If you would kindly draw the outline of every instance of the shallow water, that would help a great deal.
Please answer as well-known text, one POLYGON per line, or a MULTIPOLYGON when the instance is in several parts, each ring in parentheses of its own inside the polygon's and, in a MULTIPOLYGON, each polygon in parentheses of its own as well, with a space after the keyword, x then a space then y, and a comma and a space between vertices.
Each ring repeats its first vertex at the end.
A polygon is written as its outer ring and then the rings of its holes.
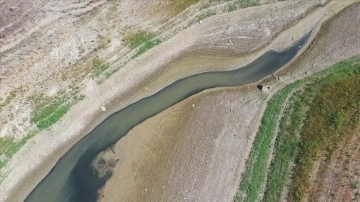
POLYGON ((251 63, 238 69, 229 71, 209 72, 198 74, 181 79, 173 83, 151 96, 142 99, 115 113, 110 116, 100 124, 91 132, 77 143, 61 158, 50 172, 36 187, 29 195, 25 201, 43 202, 44 201, 87 201, 96 201, 97 192, 105 183, 107 179, 99 179, 90 168, 91 161, 102 151, 113 145, 131 129, 146 119, 155 115, 190 96, 209 88, 235 86, 254 82, 263 78, 271 74, 289 62, 298 52, 310 37, 310 32, 293 45, 282 52, 269 51, 251 63))

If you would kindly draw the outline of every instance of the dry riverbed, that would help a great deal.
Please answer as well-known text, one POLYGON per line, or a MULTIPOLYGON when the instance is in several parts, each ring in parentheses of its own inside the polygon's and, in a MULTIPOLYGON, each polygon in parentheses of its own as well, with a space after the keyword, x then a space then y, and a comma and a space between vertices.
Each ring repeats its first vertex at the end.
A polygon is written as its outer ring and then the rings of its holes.
MULTIPOLYGON (((4 180, 0 186, 0 200, 21 201, 46 174, 61 156, 77 141, 113 112, 120 109, 141 98, 152 94, 177 79, 199 72, 222 69, 231 69, 249 62, 267 50, 285 48, 302 35, 314 27, 318 28, 322 21, 345 6, 356 1, 334 1, 324 7, 313 9, 324 1, 306 1, 274 2, 263 6, 239 10, 227 13, 225 4, 213 5, 206 9, 215 9, 219 14, 188 26, 192 19, 196 19, 198 11, 203 4, 196 4, 180 15, 171 18, 172 14, 164 15, 154 15, 141 6, 144 2, 120 1, 99 1, 79 2, 70 4, 54 1, 39 1, 36 5, 30 6, 27 15, 19 16, 18 23, 9 25, 6 19, 0 22, 2 36, 0 43, 0 77, 2 102, 7 102, 0 112, 1 116, 7 118, 0 121, 0 133, 2 137, 11 136, 20 139, 37 127, 31 120, 34 107, 29 97, 39 94, 50 99, 70 86, 75 86, 78 94, 86 97, 75 105, 62 119, 47 130, 43 130, 25 144, 1 171, 4 180), (166 41, 133 60, 129 60, 138 50, 130 49, 123 41, 128 35, 141 30, 157 33, 166 41), (204 49, 207 54, 232 55, 247 54, 242 58, 230 57, 236 65, 226 65, 219 63, 212 66, 195 65, 207 60, 204 49), (98 57, 108 65, 104 74, 94 78, 93 61, 98 57), (186 59, 189 54, 200 61, 192 63, 193 59, 186 59), (295 28, 280 33, 297 22, 295 28), (104 113, 99 109, 103 106, 107 109, 104 113), (186 61, 195 66, 181 64, 186 61), (32 29, 22 29, 18 27, 32 27, 32 29), (107 72, 112 76, 106 80, 107 72), (307 15, 302 22, 298 20, 307 15), (103 23, 105 16, 109 18, 103 23), (12 34, 17 37, 7 37, 12 34)), ((131 194, 138 193, 139 200, 146 197, 146 193, 152 193, 151 197, 207 199, 209 193, 225 193, 216 195, 217 199, 230 199, 236 188, 254 132, 258 125, 267 96, 260 95, 252 85, 249 93, 242 88, 241 93, 236 93, 232 90, 214 94, 210 93, 204 102, 201 94, 175 106, 178 112, 163 112, 160 116, 170 117, 177 114, 176 118, 170 119, 162 127, 156 126, 146 130, 142 128, 145 122, 118 143, 124 147, 114 146, 115 151, 122 152, 123 162, 129 163, 121 167, 122 171, 133 173, 152 158, 167 165, 169 169, 163 168, 164 175, 160 178, 155 166, 148 166, 147 171, 139 173, 141 183, 131 178, 127 179, 131 186, 124 188, 131 194), (237 119, 246 121, 233 126, 222 132, 205 123, 212 123, 219 126, 225 126, 227 120, 235 123, 237 119), (194 192, 184 190, 190 186, 192 176, 199 180, 194 192), (185 193, 185 197, 172 188, 178 183, 185 193), (219 168, 220 160, 228 162, 226 171, 219 168), (182 131, 171 136, 164 136, 175 128, 182 131), (218 121, 212 120, 206 113, 219 115, 218 121), (166 160, 174 155, 168 152, 175 148, 176 160, 166 160), (164 147, 164 158, 158 155, 160 145, 164 147), (160 194, 164 185, 169 192, 168 196, 160 194), (223 186, 217 185, 210 177, 221 180, 223 186), (208 107, 207 101, 217 105, 219 109, 208 107), (225 135, 225 131, 234 132, 235 136, 229 137, 225 135), (156 179, 157 186, 151 187, 150 179, 156 179), (169 181, 169 171, 173 172, 174 181, 169 181), (226 112, 231 109, 240 112, 232 115, 226 112), (178 120, 189 128, 180 125, 175 127, 178 120), (152 149, 147 159, 143 154, 152 149), (154 137, 156 129, 163 132, 154 137), (205 145, 198 145, 195 140, 202 141, 205 145), (199 124, 203 126, 203 132, 198 128, 199 124), (233 103, 228 101, 227 96, 231 97, 233 103), (140 131, 147 131, 147 137, 140 131), (136 138, 145 138, 138 142, 136 138), (246 100, 254 97, 254 101, 246 100), (218 100, 217 104, 210 100, 218 100), (256 111, 252 110, 256 104, 256 111)), ((330 50, 330 53, 341 51, 326 63, 330 63, 358 53, 357 47, 353 47, 355 43, 351 37, 348 41, 350 48, 330 50)), ((284 81, 280 82, 279 87, 295 79, 290 76, 284 76, 284 81)), ((0 12, 15 11, 8 3, 0 12)), ((160 122, 149 120, 148 127, 160 122)), ((353 31, 342 34, 356 35, 353 31)), ((123 195, 124 199, 132 195, 123 195)), ((157 3, 150 8, 157 8, 157 3)), ((279 88, 272 88, 270 93, 279 88)), ((112 190, 110 186, 105 189, 112 190)))

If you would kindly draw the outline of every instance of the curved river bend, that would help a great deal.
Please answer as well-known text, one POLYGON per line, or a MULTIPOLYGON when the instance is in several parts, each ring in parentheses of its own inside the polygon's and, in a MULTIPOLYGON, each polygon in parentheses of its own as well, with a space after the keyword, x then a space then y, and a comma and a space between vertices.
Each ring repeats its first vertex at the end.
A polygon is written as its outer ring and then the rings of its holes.
POLYGON ((97 192, 105 183, 107 179, 99 179, 90 168, 92 160, 102 151, 110 147, 126 134, 132 128, 148 118, 153 116, 182 100, 203 90, 216 87, 223 87, 236 86, 254 82, 263 78, 271 74, 286 64, 291 61, 310 37, 310 33, 308 33, 289 48, 281 52, 269 51, 251 63, 238 69, 229 71, 211 72, 202 73, 187 77, 179 80, 166 87, 153 95, 142 99, 115 113, 110 116, 100 124, 91 132, 72 147, 56 164, 50 172, 36 187, 29 195, 25 201, 43 202, 56 201, 62 202, 67 201, 74 201, 78 202, 83 201, 96 201, 97 192))

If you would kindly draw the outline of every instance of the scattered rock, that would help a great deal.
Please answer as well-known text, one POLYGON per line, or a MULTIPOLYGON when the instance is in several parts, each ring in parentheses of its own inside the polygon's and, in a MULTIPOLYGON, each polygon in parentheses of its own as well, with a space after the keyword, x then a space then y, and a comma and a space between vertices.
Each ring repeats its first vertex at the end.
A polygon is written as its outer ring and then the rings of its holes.
POLYGON ((105 106, 101 106, 100 109, 100 110, 104 112, 105 110, 106 112, 106 110, 105 106))
POLYGON ((261 91, 262 91, 264 87, 263 84, 259 84, 258 86, 257 84, 257 88, 261 91))

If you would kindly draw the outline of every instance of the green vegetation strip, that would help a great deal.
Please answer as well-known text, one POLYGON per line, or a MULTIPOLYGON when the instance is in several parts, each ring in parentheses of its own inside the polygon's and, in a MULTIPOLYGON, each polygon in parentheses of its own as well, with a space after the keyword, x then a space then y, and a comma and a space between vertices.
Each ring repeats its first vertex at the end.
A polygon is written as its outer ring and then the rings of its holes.
MULTIPOLYGON (((35 130, 31 132, 25 137, 20 140, 15 140, 15 139, 10 137, 6 137, 0 138, 0 153, 1 157, 0 162, 0 169, 4 167, 5 167, 6 164, 19 149, 31 138, 40 131, 36 130, 35 130)), ((1 178, 3 175, 3 173, 0 173, 0 185, 1 183, 1 178)))
POLYGON ((228 12, 230 12, 238 9, 239 8, 245 8, 259 5, 259 0, 238 0, 234 1, 235 2, 229 4, 228 7, 228 12))
POLYGON ((300 131, 301 123, 303 119, 307 104, 310 102, 314 94, 314 88, 306 86, 306 90, 298 90, 289 100, 288 105, 284 110, 283 114, 280 120, 278 134, 275 142, 273 158, 271 165, 270 165, 265 192, 263 197, 263 201, 281 201, 283 190, 288 179, 290 175, 291 169, 291 162, 293 162, 297 153, 297 145, 299 141, 299 136, 297 135, 300 131), (306 96, 304 96, 304 92, 306 92, 306 96))
POLYGON ((267 174, 268 175, 263 201, 280 201, 282 196, 285 185, 289 178, 291 171, 291 165, 297 157, 297 168, 295 172, 295 180, 292 192, 294 200, 301 200, 308 188, 309 175, 311 172, 314 161, 324 149, 328 151, 332 148, 339 148, 339 142, 344 142, 347 133, 340 133, 334 129, 343 129, 350 128, 357 123, 359 118, 354 118, 356 113, 359 117, 360 99, 360 95, 357 89, 360 84, 359 74, 360 70, 359 59, 356 59, 342 62, 329 69, 321 71, 307 79, 290 84, 280 91, 271 99, 265 112, 251 152, 248 160, 245 172, 240 185, 239 191, 235 197, 235 201, 257 201, 267 174), (294 94, 289 100, 289 106, 285 108, 279 124, 279 131, 275 143, 273 159, 268 172, 267 170, 266 163, 270 156, 271 144, 271 140, 275 135, 275 129, 281 107, 285 104, 286 98, 290 93, 301 86, 306 86, 294 94), (302 137, 300 145, 299 135, 304 117, 313 117, 306 120, 307 134, 314 134, 307 140, 302 137), (343 104, 330 107, 326 103, 333 101, 338 97, 342 97, 343 104), (322 128, 313 128, 319 125, 317 120, 327 119, 323 123, 322 128), (351 127, 344 125, 344 120, 350 120, 351 127), (306 115, 306 110, 310 106, 310 114, 306 115), (313 103, 321 103, 322 107, 313 103), (326 135, 329 134, 338 134, 334 136, 326 135), (322 135, 314 135, 315 132, 322 135), (344 109, 357 109, 355 110, 346 110, 344 109), (342 87, 340 91, 337 88, 342 87), (326 94, 330 94, 325 98, 326 94), (299 153, 298 157, 295 156, 299 153))
POLYGON ((109 65, 104 62, 104 61, 97 58, 93 60, 92 72, 91 73, 92 78, 94 78, 100 76, 103 72, 109 68, 109 65))
POLYGON ((84 95, 78 95, 79 91, 78 87, 73 87, 75 88, 66 93, 64 92, 59 93, 60 95, 49 97, 41 94, 31 97, 30 99, 33 104, 34 108, 34 113, 32 116, 31 121, 35 123, 38 129, 45 129, 49 127, 56 122, 69 111, 70 108, 81 100, 84 99, 84 95))
POLYGON ((143 31, 141 32, 127 36, 128 37, 125 37, 124 41, 126 45, 133 49, 153 39, 154 35, 155 34, 149 33, 143 31))
POLYGON ((159 45, 162 41, 159 39, 153 39, 155 40, 151 40, 147 41, 142 45, 134 56, 132 56, 133 59, 137 57, 145 52, 150 49, 154 47, 155 46, 159 45))
POLYGON ((247 164, 245 172, 243 175, 239 190, 235 198, 235 201, 258 201, 258 196, 265 181, 267 167, 267 163, 270 153, 272 140, 274 137, 275 130, 279 115, 283 105, 289 93, 294 89, 299 86, 300 82, 296 82, 289 85, 276 94, 269 102, 262 119, 260 127, 258 131, 249 157, 247 161, 247 164))
POLYGON ((150 49, 157 45, 159 45, 162 41, 159 39, 154 39, 155 35, 151 33, 148 33, 144 31, 138 33, 130 35, 126 37, 125 36, 124 42, 129 48, 134 49, 139 47, 138 51, 132 56, 132 60, 133 59, 137 57, 145 52, 150 49))

